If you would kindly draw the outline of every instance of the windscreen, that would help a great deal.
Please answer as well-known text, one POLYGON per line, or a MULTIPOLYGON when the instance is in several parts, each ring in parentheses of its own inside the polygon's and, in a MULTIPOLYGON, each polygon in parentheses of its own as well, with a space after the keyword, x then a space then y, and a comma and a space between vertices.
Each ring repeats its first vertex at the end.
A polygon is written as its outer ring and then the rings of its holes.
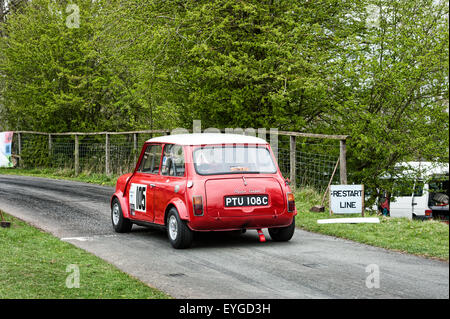
POLYGON ((276 173, 276 168, 269 151, 266 147, 248 146, 207 146, 195 149, 193 154, 194 164, 197 173, 201 175, 235 174, 252 173, 271 174, 276 173))

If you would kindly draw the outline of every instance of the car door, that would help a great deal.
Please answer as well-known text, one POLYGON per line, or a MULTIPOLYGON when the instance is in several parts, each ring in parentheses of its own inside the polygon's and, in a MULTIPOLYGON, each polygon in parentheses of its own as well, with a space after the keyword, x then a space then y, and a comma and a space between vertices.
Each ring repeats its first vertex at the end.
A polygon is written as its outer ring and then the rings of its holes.
POLYGON ((160 223, 164 223, 164 215, 165 209, 171 200, 176 197, 184 199, 186 184, 186 179, 184 151, 182 146, 174 144, 166 144, 164 147, 161 166, 161 173, 159 181, 156 185, 155 190, 155 222, 160 223))
POLYGON ((162 150, 162 146, 159 144, 151 144, 146 147, 137 171, 130 182, 129 198, 131 218, 148 222, 154 222, 155 216, 154 203, 155 185, 160 177, 160 169, 162 150))
POLYGON ((425 210, 428 208, 427 205, 428 200, 427 191, 424 186, 425 186, 424 182, 419 180, 415 183, 414 188, 414 193, 412 199, 412 214, 415 215, 420 216, 425 214, 425 210))
POLYGON ((397 181, 396 184, 396 190, 394 198, 391 198, 390 207, 390 217, 403 217, 412 218, 413 203, 414 193, 414 183, 409 181, 397 181))

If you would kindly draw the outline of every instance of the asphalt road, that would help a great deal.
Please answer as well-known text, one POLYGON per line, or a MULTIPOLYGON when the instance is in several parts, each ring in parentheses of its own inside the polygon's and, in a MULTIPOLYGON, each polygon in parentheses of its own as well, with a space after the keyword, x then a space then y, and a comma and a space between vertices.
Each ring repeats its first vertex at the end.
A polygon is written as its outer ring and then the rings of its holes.
MULTIPOLYGON (((239 237, 224 233, 200 234, 188 250, 172 250, 164 231, 134 226, 130 234, 116 234, 111 227, 109 201, 114 188, 76 182, 7 175, 0 175, 0 209, 26 221, 100 257, 142 281, 177 298, 424 298, 449 298, 449 263, 394 252, 328 236, 297 230, 293 239, 286 243, 272 242, 266 230, 267 242, 259 243, 256 231, 250 231, 239 237), (380 282, 379 288, 367 288, 366 279, 371 274, 365 271, 369 265, 378 265, 380 282)), ((80 279, 83 286, 83 269, 80 269, 80 279)))

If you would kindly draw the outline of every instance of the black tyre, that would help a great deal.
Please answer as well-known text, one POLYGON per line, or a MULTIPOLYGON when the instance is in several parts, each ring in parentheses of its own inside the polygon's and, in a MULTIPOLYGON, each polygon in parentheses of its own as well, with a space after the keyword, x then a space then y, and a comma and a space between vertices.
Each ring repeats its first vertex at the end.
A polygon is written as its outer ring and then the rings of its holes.
POLYGON ((123 214, 119 200, 115 198, 112 203, 111 210, 111 218, 114 230, 119 233, 123 233, 130 232, 132 227, 132 222, 128 219, 123 217, 123 214))
POLYGON ((268 230, 271 237, 273 241, 288 241, 293 237, 295 230, 295 217, 294 217, 291 224, 290 225, 286 227, 270 228, 268 230))
POLYGON ((171 208, 168 214, 166 226, 167 230, 167 234, 170 242, 172 246, 176 249, 182 249, 190 247, 192 243, 193 239, 193 231, 189 229, 189 228, 183 220, 181 220, 177 211, 176 208, 171 208))

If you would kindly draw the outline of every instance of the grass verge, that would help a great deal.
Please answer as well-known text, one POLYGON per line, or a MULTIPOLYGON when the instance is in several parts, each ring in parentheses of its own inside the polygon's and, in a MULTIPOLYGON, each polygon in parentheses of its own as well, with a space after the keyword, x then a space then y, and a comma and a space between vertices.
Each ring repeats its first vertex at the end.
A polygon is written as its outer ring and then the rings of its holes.
POLYGON ((170 297, 162 292, 147 285, 119 270, 114 266, 91 254, 27 224, 9 215, 4 214, 7 221, 13 222, 10 228, 0 228, 0 299, 61 299, 72 298, 107 299, 115 298, 165 299, 170 297), (66 281, 73 284, 75 276, 75 271, 67 266, 75 264, 79 271, 79 288, 67 288, 66 281))
POLYGON ((92 174, 81 173, 76 176, 73 170, 53 169, 49 168, 35 169, 7 168, 0 168, 0 174, 15 175, 20 175, 40 177, 78 181, 83 182, 90 183, 107 186, 115 186, 117 179, 120 176, 115 175, 107 176, 106 174, 90 173, 92 174))
POLYGON ((349 217, 357 217, 350 215, 334 215, 330 218, 328 210, 322 213, 313 213, 308 210, 315 205, 319 205, 322 197, 315 190, 304 188, 296 192, 296 203, 298 211, 298 215, 296 219, 296 226, 303 229, 310 231, 343 238, 370 245, 417 255, 436 258, 449 261, 449 226, 444 223, 436 221, 426 221, 410 220, 406 218, 396 218, 380 217, 380 224, 317 224, 318 219, 349 217))

